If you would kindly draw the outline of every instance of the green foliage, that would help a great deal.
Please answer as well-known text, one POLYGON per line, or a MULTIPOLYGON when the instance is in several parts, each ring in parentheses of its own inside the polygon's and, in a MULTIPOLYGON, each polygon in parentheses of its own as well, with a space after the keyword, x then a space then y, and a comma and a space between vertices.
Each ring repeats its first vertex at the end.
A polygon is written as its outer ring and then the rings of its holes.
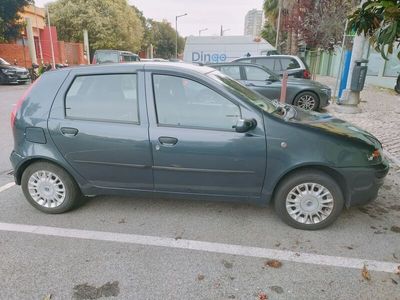
MULTIPOLYGON (((176 32, 174 28, 166 21, 159 22, 149 19, 148 21, 150 34, 148 44, 152 43, 155 51, 155 56, 167 59, 174 58, 175 56, 176 32)), ((178 53, 182 52, 184 47, 185 41, 181 36, 178 36, 178 53)))
POLYGON ((19 37, 24 25, 23 20, 19 17, 18 12, 20 12, 24 7, 33 3, 33 0, 0 0, 0 41, 9 41, 19 37))
POLYGON ((89 37, 90 47, 92 52, 98 49, 116 49, 136 52, 140 50, 143 37, 144 29, 141 20, 136 11, 129 6, 126 0, 59 0, 48 5, 51 18, 51 23, 57 27, 58 36, 61 40, 79 42, 83 41, 83 29, 87 29, 89 37))
MULTIPOLYGON (((363 34, 370 37, 370 42, 381 55, 384 59, 388 60, 387 54, 392 54, 395 46, 400 47, 400 1, 396 0, 368 0, 359 8, 349 16, 349 24, 350 28, 359 34, 363 34)), ((400 51, 397 56, 400 60, 400 51)))
POLYGON ((276 40, 276 30, 271 24, 267 23, 265 23, 263 28, 261 32, 261 37, 265 39, 267 41, 272 45, 274 45, 276 40))

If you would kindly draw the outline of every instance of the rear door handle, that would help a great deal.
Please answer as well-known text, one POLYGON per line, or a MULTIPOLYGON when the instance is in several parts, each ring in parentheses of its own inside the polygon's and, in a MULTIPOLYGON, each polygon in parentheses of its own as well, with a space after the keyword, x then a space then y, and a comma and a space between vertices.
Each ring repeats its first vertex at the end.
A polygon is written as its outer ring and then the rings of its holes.
POLYGON ((159 137, 158 140, 160 143, 161 144, 167 146, 172 146, 176 144, 177 144, 178 140, 177 138, 171 137, 159 137))
POLYGON ((66 127, 62 127, 61 129, 61 133, 65 136, 76 136, 78 134, 79 130, 75 128, 66 127))

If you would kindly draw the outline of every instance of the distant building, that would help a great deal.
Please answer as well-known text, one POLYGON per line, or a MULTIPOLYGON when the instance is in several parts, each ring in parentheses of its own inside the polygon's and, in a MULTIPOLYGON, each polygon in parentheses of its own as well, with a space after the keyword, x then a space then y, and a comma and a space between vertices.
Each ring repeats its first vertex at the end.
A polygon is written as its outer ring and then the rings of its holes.
POLYGON ((253 9, 249 11, 248 11, 245 17, 244 34, 244 35, 259 36, 260 36, 261 31, 263 26, 264 17, 263 12, 262 10, 253 9))

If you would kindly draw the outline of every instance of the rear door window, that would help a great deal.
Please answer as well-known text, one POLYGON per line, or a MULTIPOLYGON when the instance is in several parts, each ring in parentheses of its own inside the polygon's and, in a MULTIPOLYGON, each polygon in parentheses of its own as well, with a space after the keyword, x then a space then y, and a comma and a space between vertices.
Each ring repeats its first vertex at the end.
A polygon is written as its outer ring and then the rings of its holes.
POLYGON ((296 59, 292 58, 281 58, 282 70, 288 70, 300 68, 300 66, 296 59))
POLYGON ((67 118, 78 119, 102 121, 139 123, 138 110, 137 83, 137 74, 108 74, 106 75, 94 75, 76 76, 66 95, 65 102, 65 114, 67 118))

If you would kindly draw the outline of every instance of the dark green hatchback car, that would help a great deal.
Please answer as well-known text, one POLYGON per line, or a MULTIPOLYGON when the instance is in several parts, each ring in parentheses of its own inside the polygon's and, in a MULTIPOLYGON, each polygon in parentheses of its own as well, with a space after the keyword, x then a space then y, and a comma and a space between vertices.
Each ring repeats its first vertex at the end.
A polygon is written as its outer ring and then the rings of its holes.
POLYGON ((36 208, 47 213, 63 213, 74 207, 81 196, 110 195, 154 195, 184 198, 238 201, 264 205, 274 201, 276 211, 282 220, 294 227, 304 229, 320 229, 330 224, 337 218, 344 207, 363 204, 375 199, 389 168, 388 163, 382 154, 382 145, 372 135, 346 122, 325 114, 306 111, 290 105, 282 105, 267 99, 213 68, 176 63, 135 63, 68 68, 45 73, 17 103, 11 119, 14 137, 14 147, 11 158, 16 183, 20 185, 28 201, 36 208))

